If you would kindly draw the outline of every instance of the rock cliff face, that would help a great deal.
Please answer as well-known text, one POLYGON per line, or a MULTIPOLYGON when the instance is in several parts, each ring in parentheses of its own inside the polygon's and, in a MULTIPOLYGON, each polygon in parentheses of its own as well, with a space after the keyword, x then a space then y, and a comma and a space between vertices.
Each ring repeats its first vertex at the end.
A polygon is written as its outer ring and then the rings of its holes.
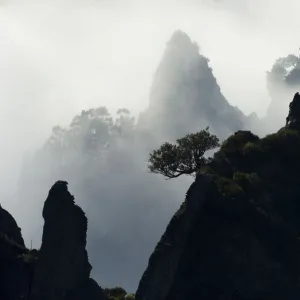
POLYGON ((9 213, 0 208, 0 263, 1 267, 0 272, 0 299, 3 300, 48 300, 81 300, 85 299, 94 300, 103 300, 107 299, 103 291, 94 280, 90 278, 91 265, 89 264, 86 246, 87 219, 81 208, 74 203, 74 197, 69 193, 66 182, 59 181, 54 184, 44 205, 43 216, 45 221, 43 235, 42 245, 39 251, 26 249, 19 229, 15 221, 9 213))
POLYGON ((136 300, 177 300, 192 299, 215 300, 266 300, 299 299, 300 295, 299 277, 300 273, 300 224, 299 220, 300 208, 299 202, 300 192, 300 153, 300 113, 299 109, 300 97, 297 93, 291 103, 287 125, 278 132, 261 139, 248 131, 239 131, 224 142, 221 148, 215 155, 211 164, 203 168, 192 185, 182 206, 172 219, 150 259, 149 264, 140 282, 136 296, 136 300))
POLYGON ((198 199, 195 201, 185 201, 179 210, 172 219, 149 261, 149 266, 140 283, 137 295, 138 299, 155 299, 157 300, 166 299, 170 289, 172 287, 174 279, 179 263, 180 257, 181 257, 186 246, 187 240, 190 232, 194 226, 200 211, 209 193, 214 192, 210 187, 211 185, 211 181, 209 177, 198 177, 187 192, 187 199, 191 198, 198 199))
POLYGON ((153 130, 161 133, 163 140, 168 139, 176 139, 188 133, 198 131, 209 126, 213 132, 223 139, 228 137, 233 132, 244 128, 250 120, 237 108, 230 105, 223 95, 211 68, 209 65, 209 60, 199 52, 199 48, 197 44, 193 42, 187 34, 181 31, 176 31, 171 38, 167 45, 161 61, 155 74, 150 93, 150 103, 147 111, 141 115, 139 127, 148 126, 153 130))

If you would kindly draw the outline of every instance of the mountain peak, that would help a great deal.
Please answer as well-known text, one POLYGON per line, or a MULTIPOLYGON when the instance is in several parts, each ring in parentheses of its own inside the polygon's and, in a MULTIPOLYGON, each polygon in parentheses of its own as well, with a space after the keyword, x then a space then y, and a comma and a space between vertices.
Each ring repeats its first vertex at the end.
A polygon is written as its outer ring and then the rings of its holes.
POLYGON ((149 106, 146 124, 147 128, 147 122, 152 126, 154 119, 155 121, 156 131, 161 133, 164 139, 175 139, 189 132, 195 132, 202 128, 209 126, 219 137, 224 138, 234 131, 243 128, 246 117, 237 109, 230 105, 223 95, 217 81, 209 64, 209 59, 200 53, 197 43, 192 41, 190 37, 183 31, 177 30, 173 34, 167 44, 161 60, 155 74, 150 92, 149 106))
POLYGON ((181 45, 179 46, 186 45, 192 45, 193 43, 191 39, 188 35, 188 34, 180 30, 176 30, 172 35, 168 43, 168 45, 181 45))
POLYGON ((170 51, 174 55, 176 52, 176 56, 185 56, 187 60, 191 57, 195 57, 199 55, 199 47, 196 43, 192 41, 188 34, 183 31, 179 30, 176 30, 172 35, 170 39, 167 43, 166 48, 165 55, 170 53, 170 51))

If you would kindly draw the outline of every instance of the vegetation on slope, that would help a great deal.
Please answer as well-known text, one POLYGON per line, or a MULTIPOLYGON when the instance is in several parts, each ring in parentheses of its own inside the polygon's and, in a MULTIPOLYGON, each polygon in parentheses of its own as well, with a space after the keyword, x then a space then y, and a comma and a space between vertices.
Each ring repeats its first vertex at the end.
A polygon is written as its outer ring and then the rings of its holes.
MULTIPOLYGON (((179 174, 191 174, 192 172, 207 173, 212 175, 221 193, 229 199, 242 198, 247 199, 248 203, 253 203, 262 210, 270 211, 285 222, 300 230, 300 221, 298 217, 300 213, 300 204, 298 200, 300 193, 300 172, 300 96, 297 92, 291 104, 286 126, 274 134, 270 134, 263 138, 260 138, 249 131, 238 131, 222 143, 220 149, 214 155, 213 159, 209 159, 195 168, 189 168, 189 166, 194 166, 194 159, 193 155, 187 156, 185 160, 177 162, 185 164, 186 169, 179 174)), ((155 150, 150 156, 149 163, 149 168, 151 172, 161 173, 165 176, 168 176, 172 170, 174 163, 167 154, 172 156, 174 147, 169 147, 169 154, 164 144, 159 150, 155 150), (164 156, 157 155, 164 151, 164 156)), ((193 153, 194 148, 204 146, 203 150, 209 150, 205 148, 206 142, 202 131, 196 134, 199 138, 193 146, 185 144, 184 151, 193 153)), ((210 139, 216 141, 210 149, 214 148, 218 145, 215 136, 209 136, 210 139)), ((187 140, 190 135, 188 135, 180 140, 187 140)), ((203 151, 201 157, 202 157, 205 151, 203 151)))
POLYGON ((135 295, 133 294, 129 294, 121 287, 116 287, 112 288, 108 288, 104 289, 104 291, 107 296, 109 300, 133 300, 135 299, 135 295))
POLYGON ((290 111, 284 127, 276 133, 260 138, 249 131, 238 131, 225 141, 207 164, 201 165, 195 180, 187 194, 186 200, 172 219, 149 260, 149 265, 143 276, 136 294, 136 299, 163 300, 180 299, 207 299, 211 300, 232 299, 246 300, 263 299, 281 300, 286 299, 294 300, 299 299, 300 293, 299 275, 300 271, 300 205, 299 201, 300 195, 300 95, 296 94, 290 106, 290 111))

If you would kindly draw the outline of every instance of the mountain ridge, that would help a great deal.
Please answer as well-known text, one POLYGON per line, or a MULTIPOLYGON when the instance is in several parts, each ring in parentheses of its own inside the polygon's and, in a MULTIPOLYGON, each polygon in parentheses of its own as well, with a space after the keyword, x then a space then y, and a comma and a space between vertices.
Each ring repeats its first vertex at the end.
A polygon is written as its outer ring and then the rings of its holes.
POLYGON ((295 300, 300 297, 299 275, 300 271, 300 223, 298 217, 300 213, 299 199, 300 193, 299 183, 300 123, 300 95, 296 93, 290 105, 286 125, 276 133, 260 138, 249 131, 238 131, 227 139, 215 154, 211 163, 201 169, 190 189, 183 204, 171 220, 150 258, 148 265, 140 282, 136 295, 136 300, 183 300, 192 298, 210 300, 280 300, 284 299, 295 300))

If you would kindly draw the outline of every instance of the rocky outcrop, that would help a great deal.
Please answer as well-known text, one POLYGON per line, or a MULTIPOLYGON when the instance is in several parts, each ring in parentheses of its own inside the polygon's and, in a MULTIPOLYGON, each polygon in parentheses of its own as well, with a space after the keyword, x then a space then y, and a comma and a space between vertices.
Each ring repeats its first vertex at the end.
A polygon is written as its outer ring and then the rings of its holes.
POLYGON ((105 300, 107 298, 102 289, 90 276, 91 266, 89 262, 86 247, 87 219, 81 208, 74 203, 74 198, 69 192, 67 186, 67 182, 59 181, 52 186, 47 199, 44 204, 43 215, 45 221, 42 244, 40 251, 34 250, 29 250, 24 246, 24 242, 19 228, 13 217, 6 211, 0 207, 0 300, 81 300, 85 299, 92 300, 105 300))
POLYGON ((136 300, 181 300, 190 299, 213 300, 280 300, 284 299, 295 300, 300 298, 300 223, 299 219, 300 211, 299 199, 300 195, 300 132, 299 95, 296 94, 291 104, 286 126, 276 133, 261 139, 248 131, 239 131, 224 142, 221 148, 215 155, 211 163, 203 168, 192 185, 182 206, 172 219, 151 257, 147 268, 140 282, 136 295, 136 300))
POLYGON ((102 288, 98 285, 96 281, 90 278, 81 285, 72 290, 67 293, 65 300, 95 300, 105 300, 108 298, 107 297, 102 288))
POLYGON ((180 259, 186 246, 189 233, 194 226, 200 210, 205 202, 206 198, 209 193, 214 193, 214 190, 210 188, 211 184, 211 177, 198 177, 187 192, 187 198, 169 224, 165 233, 162 237, 149 261, 149 266, 147 270, 144 274, 136 294, 137 299, 152 299, 161 300, 166 298, 173 283, 175 274, 176 274, 180 259))
POLYGON ((192 299, 215 300, 232 300, 299 299, 300 291, 298 282, 300 262, 299 258, 300 244, 297 234, 277 222, 268 220, 264 213, 238 201, 228 203, 222 195, 216 193, 218 187, 206 183, 207 178, 200 176, 192 186, 185 202, 171 221, 166 231, 151 257, 148 267, 143 276, 136 294, 136 300, 179 300, 192 299))
POLYGON ((63 300, 68 299, 73 292, 77 290, 76 299, 84 299, 88 293, 91 299, 105 299, 103 295, 102 290, 95 282, 91 281, 90 276, 91 266, 89 262, 86 247, 87 219, 81 208, 74 203, 74 197, 69 193, 66 182, 62 181, 58 181, 53 185, 45 202, 43 210, 43 217, 45 221, 39 261, 36 268, 33 283, 30 300, 63 300))
POLYGON ((33 268, 30 264, 27 265, 23 259, 27 252, 25 248, 17 244, 13 241, 9 239, 5 235, 0 233, 0 300, 16 300, 27 299, 30 291, 30 285, 33 268))
POLYGON ((3 209, 0 204, 0 233, 1 233, 5 234, 8 238, 14 241, 19 245, 24 247, 25 246, 23 238, 21 233, 21 229, 18 226, 15 220, 11 215, 11 214, 4 209, 3 209))
POLYGON ((21 234, 21 231, 13 217, 5 210, 0 206, 0 300, 15 300, 28 299, 37 255, 37 251, 30 251, 25 248, 24 241, 21 234))

